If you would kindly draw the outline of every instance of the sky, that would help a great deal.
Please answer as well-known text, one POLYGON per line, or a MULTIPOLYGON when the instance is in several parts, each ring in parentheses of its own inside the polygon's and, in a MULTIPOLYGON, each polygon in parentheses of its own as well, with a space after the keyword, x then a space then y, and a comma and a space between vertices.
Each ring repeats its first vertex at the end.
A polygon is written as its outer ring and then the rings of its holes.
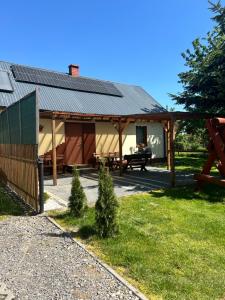
POLYGON ((211 13, 208 9, 209 5, 207 0, 99 0, 57 0, 21 1, 5 0, 1 2, 0 51, 0 60, 29 65, 68 73, 68 65, 72 63, 80 65, 80 74, 84 76, 138 85, 142 86, 159 102, 165 107, 173 107, 177 110, 182 110, 169 98, 168 93, 176 93, 182 90, 182 86, 178 84, 178 73, 185 70, 184 61, 180 53, 191 47, 191 43, 195 38, 204 36, 212 27, 211 13))

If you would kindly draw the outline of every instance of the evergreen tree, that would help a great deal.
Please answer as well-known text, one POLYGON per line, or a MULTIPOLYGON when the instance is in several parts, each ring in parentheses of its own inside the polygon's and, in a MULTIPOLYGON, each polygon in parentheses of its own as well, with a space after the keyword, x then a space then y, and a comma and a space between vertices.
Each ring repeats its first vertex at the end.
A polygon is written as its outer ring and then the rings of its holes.
POLYGON ((79 176, 79 172, 75 166, 73 169, 73 177, 72 181, 71 194, 69 198, 69 206, 70 212, 73 216, 78 217, 84 216, 83 215, 84 213, 87 208, 87 201, 86 196, 84 192, 83 188, 80 182, 79 176))
MULTIPOLYGON (((212 31, 207 33, 206 37, 202 39, 197 38, 192 42, 193 48, 192 50, 187 50, 182 55, 185 60, 185 65, 187 66, 187 70, 179 74, 180 82, 183 86, 183 91, 176 95, 171 95, 172 99, 178 104, 184 105, 184 108, 189 111, 199 112, 220 113, 225 113, 225 33, 225 7, 222 7, 220 1, 217 3, 213 3, 209 1, 210 5, 210 9, 214 15, 212 18, 215 23, 215 25, 212 31)), ((196 129, 199 124, 200 123, 196 123, 196 129)))
POLYGON ((118 203, 114 191, 112 179, 110 175, 106 170, 104 165, 100 167, 99 174, 98 200, 97 201, 95 207, 96 230, 99 236, 105 238, 114 236, 118 232, 117 215, 118 203))

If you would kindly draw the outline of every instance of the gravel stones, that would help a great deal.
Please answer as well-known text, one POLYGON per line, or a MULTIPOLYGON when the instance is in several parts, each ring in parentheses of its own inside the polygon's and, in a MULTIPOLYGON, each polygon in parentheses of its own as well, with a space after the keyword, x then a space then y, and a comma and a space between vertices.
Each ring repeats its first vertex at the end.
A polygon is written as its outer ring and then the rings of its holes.
POLYGON ((26 300, 49 299, 59 300, 81 299, 85 300, 90 299, 100 300, 111 299, 119 299, 138 300, 139 298, 129 289, 118 280, 66 234, 54 226, 46 217, 40 216, 32 217, 12 217, 4 221, 0 222, 0 282, 5 284, 17 299, 26 300))
POLYGON ((0 300, 11 300, 15 299, 12 293, 10 292, 12 291, 9 291, 4 283, 0 283, 0 300))

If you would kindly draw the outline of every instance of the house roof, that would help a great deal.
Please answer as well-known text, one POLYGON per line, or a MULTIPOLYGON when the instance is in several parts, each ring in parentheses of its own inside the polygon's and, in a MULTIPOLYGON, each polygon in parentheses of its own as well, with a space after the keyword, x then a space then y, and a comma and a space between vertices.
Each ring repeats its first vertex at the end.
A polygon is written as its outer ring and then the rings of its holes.
MULTIPOLYGON (((16 80, 12 71, 12 67, 14 64, 7 62, 0 61, 0 69, 8 72, 13 91, 11 92, 0 91, 0 106, 6 107, 20 99, 37 88, 39 89, 39 102, 40 110, 68 112, 74 112, 88 114, 129 115, 134 114, 157 113, 166 111, 159 103, 142 88, 138 86, 98 80, 99 83, 103 84, 107 83, 112 84, 123 96, 105 94, 101 93, 69 89, 65 88, 49 86, 41 84, 30 83, 16 80)), ((30 68, 36 71, 46 71, 51 77, 51 74, 57 74, 61 75, 63 73, 44 70, 36 68, 30 68)), ((89 81, 98 81, 92 79, 89 81)), ((83 77, 78 77, 82 79, 83 77)))

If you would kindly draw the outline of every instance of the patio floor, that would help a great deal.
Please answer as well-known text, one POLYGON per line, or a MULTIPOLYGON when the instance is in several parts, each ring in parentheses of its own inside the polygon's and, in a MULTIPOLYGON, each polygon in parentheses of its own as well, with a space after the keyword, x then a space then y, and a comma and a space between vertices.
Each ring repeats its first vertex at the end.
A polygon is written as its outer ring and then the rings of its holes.
MULTIPOLYGON (((165 188, 170 186, 170 174, 167 170, 159 168, 153 167, 147 167, 148 171, 144 172, 139 170, 129 170, 120 177, 118 171, 111 172, 113 179, 115 192, 118 197, 130 195, 132 194, 146 192, 157 189, 165 188)), ((67 206, 70 194, 72 177, 71 174, 66 174, 59 177, 57 186, 53 186, 51 177, 45 177, 45 190, 50 196, 50 198, 45 205, 45 210, 61 208, 67 206)), ((94 170, 88 170, 90 171, 81 172, 80 177, 81 183, 84 188, 88 201, 88 205, 93 206, 97 200, 98 192, 98 173, 94 170)), ((182 185, 189 184, 193 183, 193 174, 188 173, 184 173, 178 172, 176 175, 176 185, 182 185)))

